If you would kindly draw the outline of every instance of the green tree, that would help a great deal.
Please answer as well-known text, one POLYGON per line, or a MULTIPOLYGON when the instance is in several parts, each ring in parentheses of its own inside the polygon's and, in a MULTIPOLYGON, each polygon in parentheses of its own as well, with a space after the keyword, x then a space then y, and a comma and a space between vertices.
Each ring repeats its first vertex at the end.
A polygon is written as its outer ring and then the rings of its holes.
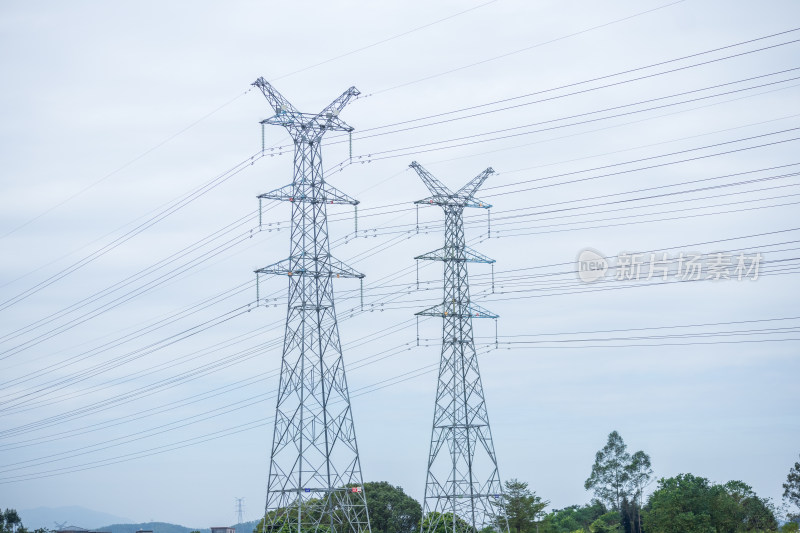
MULTIPOLYGON (((506 481, 503 497, 504 515, 508 522, 510 530, 515 533, 521 533, 531 531, 535 529, 538 533, 540 520, 544 510, 550 504, 528 488, 528 483, 513 479, 506 481)), ((499 528, 504 530, 504 524, 499 528)))
POLYGON ((786 482, 782 486, 784 490, 783 495, 784 502, 789 505, 794 506, 797 512, 789 514, 789 519, 796 522, 800 523, 800 462, 796 462, 790 470, 787 476, 786 482))
POLYGON ((653 533, 736 533, 762 531, 773 531, 778 527, 772 507, 768 499, 761 499, 753 491, 751 487, 740 481, 732 481, 722 485, 711 484, 708 479, 687 474, 682 474, 675 477, 659 480, 657 488, 650 497, 643 514, 643 522, 644 530, 653 533))
POLYGON ((401 487, 394 486, 384 481, 379 482, 370 482, 363 484, 370 518, 371 530, 375 533, 417 533, 422 515, 421 505, 416 500, 405 494, 401 487))
POLYGON ((642 451, 638 451, 631 455, 627 452, 627 446, 618 431, 612 431, 609 435, 606 445, 596 454, 590 477, 586 480, 584 485, 587 490, 593 490, 596 498, 612 510, 620 512, 620 522, 626 532, 642 531, 641 516, 644 489, 650 482, 653 472, 649 455, 642 451))
POLYGON ((474 533, 472 526, 464 520, 450 512, 446 513, 430 512, 423 519, 421 525, 421 530, 425 532, 438 533, 474 533))
POLYGON ((541 533, 563 533, 584 532, 589 531, 590 525, 607 511, 601 502, 596 500, 584 506, 573 505, 560 510, 555 510, 546 516, 543 522, 541 533))
POLYGON ((740 481, 731 481, 721 486, 713 486, 714 499, 712 505, 712 510, 719 508, 726 511, 715 513, 712 519, 720 533, 726 532, 774 530, 778 527, 773 508, 768 499, 760 499, 750 486, 740 481))
POLYGON ((626 471, 628 478, 628 493, 630 494, 633 504, 631 511, 636 514, 630 516, 631 523, 635 525, 638 532, 642 533, 641 512, 643 501, 644 489, 650 484, 653 472, 649 455, 642 451, 637 451, 631 457, 631 461, 626 467, 626 471))
POLYGON ((620 523, 621 517, 619 512, 615 511, 611 511, 602 515, 589 525, 589 529, 590 533, 620 533, 620 523))
MULTIPOLYGON (((253 533, 297 533, 296 527, 296 522, 298 514, 298 508, 296 506, 270 510, 265 517, 260 520, 254 528, 253 533)), ((324 515, 321 511, 321 500, 316 498, 312 498, 305 501, 303 505, 302 522, 301 533, 327 533, 330 529, 327 520, 322 519, 324 515), (319 522, 319 529, 315 526, 319 522)))
POLYGON ((609 435, 606 445, 596 454, 590 477, 586 480, 584 485, 586 490, 593 490, 597 499, 604 503, 613 510, 620 510, 622 501, 625 496, 630 474, 628 470, 631 463, 631 457, 627 451, 627 447, 622 438, 617 431, 612 431, 609 435))
POLYGON ((0 512, 0 532, 5 533, 11 533, 20 530, 25 531, 20 518, 16 510, 7 508, 4 512, 0 512))

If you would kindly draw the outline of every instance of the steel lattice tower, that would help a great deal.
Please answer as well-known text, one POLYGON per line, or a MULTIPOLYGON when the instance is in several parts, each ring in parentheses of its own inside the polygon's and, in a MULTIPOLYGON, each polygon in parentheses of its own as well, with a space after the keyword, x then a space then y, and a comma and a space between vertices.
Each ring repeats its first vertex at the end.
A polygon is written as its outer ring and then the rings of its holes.
POLYGON ((468 207, 489 209, 490 205, 474 198, 475 192, 494 171, 488 168, 456 192, 451 191, 415 161, 411 165, 433 195, 415 203, 419 205, 439 205, 445 211, 445 244, 443 248, 418 256, 414 259, 442 261, 444 265, 444 297, 442 303, 415 314, 419 316, 434 316, 443 318, 442 346, 424 499, 421 533, 434 533, 442 526, 447 533, 476 532, 488 527, 507 533, 508 525, 502 508, 503 498, 501 485, 473 337, 472 318, 498 318, 498 316, 470 301, 467 262, 494 263, 494 261, 465 245, 463 211, 468 207))
POLYGON ((370 526, 365 497, 361 489, 363 482, 334 304, 332 278, 361 278, 365 277, 330 255, 326 206, 330 204, 357 205, 357 201, 324 182, 320 146, 322 136, 329 131, 350 132, 354 129, 338 118, 338 114, 359 91, 352 86, 318 114, 300 113, 262 77, 253 84, 261 90, 276 114, 261 123, 284 126, 292 137, 295 145, 293 183, 258 197, 291 202, 290 256, 284 260, 255 272, 289 276, 288 306, 268 481, 264 532, 305 533, 334 531, 338 533, 370 533, 370 526))

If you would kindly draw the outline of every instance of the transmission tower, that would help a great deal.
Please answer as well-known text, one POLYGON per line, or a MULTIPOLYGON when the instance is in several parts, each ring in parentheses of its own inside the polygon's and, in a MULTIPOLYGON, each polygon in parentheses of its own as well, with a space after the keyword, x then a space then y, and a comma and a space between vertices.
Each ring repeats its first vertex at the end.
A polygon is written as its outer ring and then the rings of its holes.
POLYGON ((244 519, 243 518, 243 507, 244 497, 235 497, 236 504, 237 510, 237 525, 242 524, 244 519))
POLYGON ((494 171, 490 167, 454 193, 416 162, 411 165, 433 195, 415 203, 419 205, 439 205, 445 211, 445 243, 443 248, 418 256, 414 259, 442 261, 444 265, 444 295, 442 303, 417 313, 417 316, 443 317, 442 346, 425 490, 421 533, 434 533, 442 528, 449 533, 477 532, 487 526, 508 533, 508 526, 503 509, 503 495, 473 337, 472 318, 498 318, 498 316, 470 301, 467 263, 495 263, 491 259, 466 246, 463 223, 463 210, 468 207, 488 209, 490 205, 474 198, 475 192, 494 171))
POLYGON ((338 118, 339 113, 359 91, 352 86, 318 114, 300 113, 262 77, 252 84, 261 90, 276 114, 261 124, 284 126, 294 140, 294 172, 291 184, 259 196, 264 199, 288 201, 291 205, 290 253, 288 258, 256 271, 257 276, 262 273, 287 276, 289 281, 287 314, 265 509, 264 533, 282 530, 299 533, 334 531, 338 533, 370 533, 370 527, 356 439, 334 304, 332 278, 364 278, 361 274, 330 255, 326 208, 331 204, 358 205, 357 201, 324 182, 321 155, 321 138, 328 131, 350 132, 354 129, 338 118))

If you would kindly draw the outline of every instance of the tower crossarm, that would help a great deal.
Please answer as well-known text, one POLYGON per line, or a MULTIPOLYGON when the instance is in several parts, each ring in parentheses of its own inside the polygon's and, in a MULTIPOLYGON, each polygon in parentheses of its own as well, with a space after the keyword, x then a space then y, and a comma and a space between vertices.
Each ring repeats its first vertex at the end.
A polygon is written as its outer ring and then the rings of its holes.
POLYGON ((414 169, 430 191, 432 196, 413 202, 419 205, 437 205, 441 206, 489 208, 493 206, 473 197, 477 190, 494 171, 490 166, 456 192, 452 192, 436 178, 415 161, 411 163, 410 167, 414 169))
POLYGON ((284 115, 293 116, 298 116, 303 115, 284 97, 268 82, 263 77, 259 77, 252 85, 260 89, 266 98, 276 114, 276 116, 284 115))
POLYGON ((315 117, 315 121, 319 124, 322 129, 329 129, 343 130, 349 132, 353 131, 353 128, 342 121, 338 116, 340 112, 349 102, 352 98, 357 96, 361 93, 353 86, 352 86, 344 92, 315 117))
POLYGON ((315 195, 308 195, 301 191, 299 192, 295 184, 293 183, 260 195, 257 198, 264 199, 294 202, 321 203, 336 205, 358 205, 360 202, 330 185, 326 183, 317 190, 314 190, 315 195))
POLYGON ((341 261, 330 256, 310 261, 303 257, 291 257, 253 271, 258 274, 268 274, 294 276, 327 277, 344 278, 357 278, 362 279, 366 276, 341 261), (311 262, 311 266, 306 265, 311 262))
POLYGON ((351 87, 320 112, 316 114, 301 113, 268 82, 261 76, 252 85, 258 87, 262 92, 275 112, 274 116, 260 122, 264 124, 279 125, 288 129, 294 138, 307 142, 316 142, 327 131, 341 131, 350 132, 354 129, 338 117, 340 112, 352 98, 360 93, 355 87, 351 87))
POLYGON ((422 180, 423 182, 433 195, 431 198, 435 198, 438 202, 430 202, 442 205, 441 202, 446 202, 452 196, 452 192, 442 183, 419 164, 415 160, 410 164, 410 168, 414 169, 422 180))
POLYGON ((465 305, 457 302, 451 303, 442 303, 416 313, 417 316, 450 317, 475 318, 499 318, 499 315, 495 314, 479 305, 470 302, 465 305))
POLYGON ((459 250, 450 248, 443 248, 417 256, 413 259, 420 260, 447 261, 456 261, 478 263, 484 263, 488 264, 495 263, 495 260, 484 255, 469 247, 465 247, 459 250))
POLYGON ((489 167, 462 187, 455 193, 459 200, 464 202, 466 207, 482 207, 487 208, 491 206, 474 198, 475 193, 486 180, 495 171, 490 167, 489 167), (478 205, 473 205, 477 203, 478 205))

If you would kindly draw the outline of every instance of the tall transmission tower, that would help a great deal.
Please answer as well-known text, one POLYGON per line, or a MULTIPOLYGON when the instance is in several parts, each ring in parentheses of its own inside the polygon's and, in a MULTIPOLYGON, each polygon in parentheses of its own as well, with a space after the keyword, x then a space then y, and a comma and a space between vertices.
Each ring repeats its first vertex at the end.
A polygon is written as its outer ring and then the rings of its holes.
POLYGON ((442 346, 425 490, 421 533, 433 533, 443 526, 447 533, 477 532, 488 526, 507 533, 508 526, 503 507, 503 495, 473 337, 472 318, 498 318, 498 316, 470 301, 467 263, 495 263, 491 259, 466 246, 463 223, 463 212, 466 207, 487 209, 492 206, 473 197, 475 192, 494 171, 488 168, 454 193, 415 161, 411 165, 433 195, 415 203, 419 205, 439 205, 445 211, 445 243, 443 248, 418 256, 414 259, 441 261, 444 265, 444 295, 442 303, 415 314, 419 316, 443 317, 442 346))
POLYGON ((321 138, 328 131, 352 132, 352 128, 338 117, 339 113, 359 91, 352 86, 318 114, 301 113, 265 80, 260 77, 253 85, 261 90, 276 114, 261 124, 284 126, 294 140, 294 171, 292 183, 259 196, 260 199, 283 200, 291 203, 290 253, 288 258, 256 271, 257 276, 262 273, 287 276, 289 281, 287 314, 265 509, 264 533, 282 530, 299 533, 323 531, 370 533, 370 527, 357 445, 336 317, 332 282, 334 278, 364 278, 361 274, 332 257, 330 252, 326 209, 329 204, 358 205, 357 201, 324 182, 321 154, 321 138))
POLYGON ((243 507, 244 497, 235 497, 236 504, 237 510, 237 520, 236 524, 238 525, 243 523, 243 507))

